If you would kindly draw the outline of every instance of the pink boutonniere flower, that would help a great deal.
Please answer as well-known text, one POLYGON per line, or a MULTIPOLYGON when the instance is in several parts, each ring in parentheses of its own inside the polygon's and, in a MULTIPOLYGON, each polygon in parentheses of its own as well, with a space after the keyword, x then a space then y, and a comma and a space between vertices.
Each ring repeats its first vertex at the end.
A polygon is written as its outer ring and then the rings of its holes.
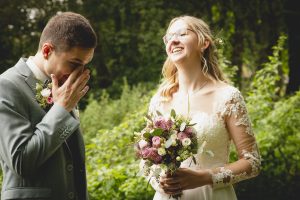
POLYGON ((43 109, 47 109, 51 107, 52 106, 54 102, 53 103, 52 90, 52 84, 50 83, 43 84, 42 82, 38 82, 37 84, 36 82, 36 99, 39 104, 43 109))

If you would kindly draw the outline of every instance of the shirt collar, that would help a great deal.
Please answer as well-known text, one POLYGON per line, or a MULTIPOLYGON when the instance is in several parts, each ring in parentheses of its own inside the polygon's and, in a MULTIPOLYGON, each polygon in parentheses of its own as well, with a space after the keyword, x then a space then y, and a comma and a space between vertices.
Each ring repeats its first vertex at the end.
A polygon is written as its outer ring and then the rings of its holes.
POLYGON ((50 78, 45 74, 45 73, 41 71, 39 67, 34 63, 33 58, 31 55, 27 60, 26 63, 30 69, 33 73, 36 78, 41 81, 44 82, 48 79, 50 78))

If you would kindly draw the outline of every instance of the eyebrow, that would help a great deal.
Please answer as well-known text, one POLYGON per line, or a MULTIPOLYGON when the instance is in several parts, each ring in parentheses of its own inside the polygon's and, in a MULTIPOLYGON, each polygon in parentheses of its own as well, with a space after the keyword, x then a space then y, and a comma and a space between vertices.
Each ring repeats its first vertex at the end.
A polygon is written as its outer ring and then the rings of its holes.
POLYGON ((188 28, 182 28, 178 29, 174 32, 168 32, 168 34, 173 34, 178 32, 179 31, 183 30, 184 29, 189 30, 194 32, 192 29, 188 28))

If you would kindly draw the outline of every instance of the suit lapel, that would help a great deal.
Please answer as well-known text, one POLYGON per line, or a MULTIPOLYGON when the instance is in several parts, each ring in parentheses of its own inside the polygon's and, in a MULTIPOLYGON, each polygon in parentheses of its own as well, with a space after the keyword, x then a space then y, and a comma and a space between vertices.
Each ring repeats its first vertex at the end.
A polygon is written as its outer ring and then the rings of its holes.
POLYGON ((28 66, 27 67, 26 60, 23 58, 21 58, 15 66, 20 74, 24 76, 25 77, 25 81, 26 83, 31 89, 35 96, 36 92, 36 83, 38 83, 38 81, 35 77, 33 73, 28 66))

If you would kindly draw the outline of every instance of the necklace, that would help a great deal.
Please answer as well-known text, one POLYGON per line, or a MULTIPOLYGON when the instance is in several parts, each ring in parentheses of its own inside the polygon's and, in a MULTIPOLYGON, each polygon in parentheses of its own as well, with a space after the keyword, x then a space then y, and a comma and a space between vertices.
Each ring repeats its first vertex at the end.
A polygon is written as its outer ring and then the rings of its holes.
POLYGON ((198 89, 192 92, 188 92, 188 97, 190 94, 190 96, 194 95, 200 91, 208 82, 209 81, 205 81, 198 89))
POLYGON ((187 102, 188 100, 187 105, 188 103, 187 107, 188 113, 187 113, 189 117, 190 115, 190 96, 191 96, 199 92, 208 82, 209 81, 205 81, 198 89, 189 94, 189 92, 187 92, 187 102))

